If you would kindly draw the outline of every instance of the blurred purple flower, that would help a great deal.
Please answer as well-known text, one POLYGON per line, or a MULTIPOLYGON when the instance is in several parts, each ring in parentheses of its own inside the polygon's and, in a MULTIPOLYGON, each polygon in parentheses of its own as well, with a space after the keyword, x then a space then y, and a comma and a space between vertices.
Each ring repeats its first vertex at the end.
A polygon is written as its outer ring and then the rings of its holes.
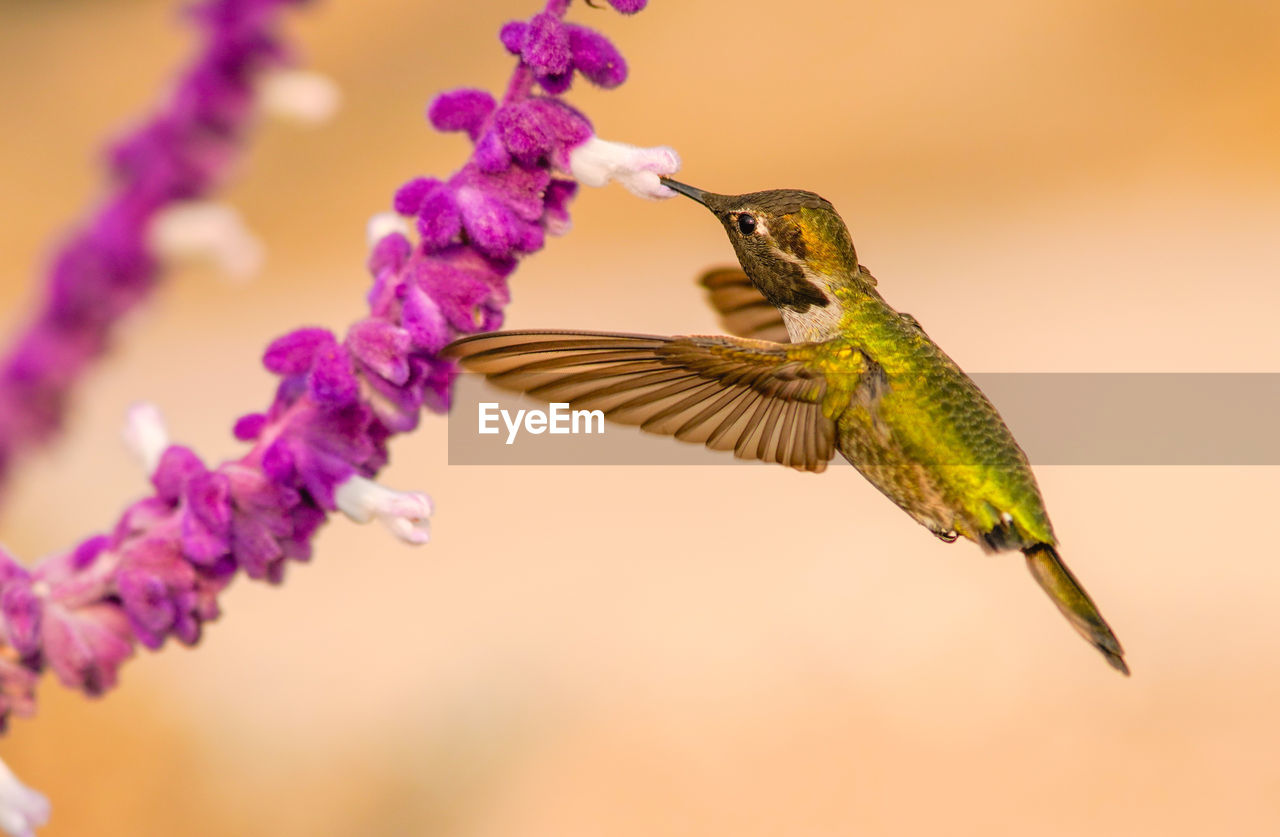
POLYGON ((223 180, 242 143, 254 109, 253 86, 264 71, 284 64, 286 53, 275 32, 282 9, 305 0, 207 0, 190 8, 189 15, 206 33, 204 48, 180 79, 159 112, 109 149, 108 164, 114 179, 112 194, 54 254, 44 294, 34 318, 0 362, 0 483, 4 482, 17 454, 52 437, 60 427, 71 389, 91 361, 107 349, 116 322, 145 298, 158 277, 159 264, 147 242, 148 229, 158 214, 175 203, 205 196, 223 180))

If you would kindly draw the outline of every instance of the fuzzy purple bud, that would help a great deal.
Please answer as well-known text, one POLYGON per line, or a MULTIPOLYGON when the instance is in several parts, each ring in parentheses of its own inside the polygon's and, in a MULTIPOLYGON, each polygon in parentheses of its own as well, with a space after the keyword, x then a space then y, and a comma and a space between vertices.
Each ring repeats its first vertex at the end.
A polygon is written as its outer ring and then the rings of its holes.
MULTIPOLYGON (((289 463, 290 482, 296 482, 321 508, 330 509, 335 508, 334 493, 336 486, 354 473, 354 468, 339 455, 319 447, 312 447, 300 439, 284 439, 276 445, 289 463)), ((324 441, 323 436, 318 441, 324 441)))
POLYGON ((124 570, 117 577, 117 588, 124 608, 129 617, 135 634, 146 647, 154 649, 161 646, 168 631, 174 624, 176 617, 176 607, 164 582, 157 577, 137 570, 124 570))
POLYGON ((570 224, 568 206, 577 191, 578 184, 574 181, 555 178, 550 181, 545 192, 545 212, 542 223, 551 235, 563 235, 568 231, 570 224))
POLYGON ((511 165, 511 155, 498 133, 493 129, 484 134, 477 145, 474 161, 479 170, 488 173, 499 173, 511 165))
POLYGON ((418 286, 411 283, 406 286, 401 318, 402 324, 407 331, 414 345, 419 349, 433 354, 437 352, 448 342, 449 334, 443 314, 438 303, 418 286))
POLYGON ((462 229, 462 218, 454 195, 449 187, 443 184, 439 184, 424 197, 418 211, 417 224, 423 247, 429 250, 439 250, 456 240, 462 229))
POLYGON ((69 610, 53 603, 46 609, 42 639, 43 650, 49 666, 66 686, 80 690, 91 696, 100 695, 115 685, 119 665, 133 653, 133 646, 128 617, 121 607, 107 602, 69 610))
POLYGON ((239 565, 249 577, 254 579, 279 578, 281 573, 278 568, 282 563, 285 554, 279 542, 279 535, 273 532, 267 523, 257 517, 247 516, 242 519, 238 517, 233 532, 233 542, 239 565))
POLYGON ((190 513, 212 532, 225 534, 229 528, 231 517, 231 511, 229 503, 229 483, 224 475, 214 472, 206 472, 191 479, 187 485, 186 500, 190 513))
POLYGON ((496 119, 496 128, 505 146, 513 157, 527 164, 535 164, 549 154, 555 143, 555 134, 551 126, 543 117, 549 115, 533 99, 503 107, 498 113, 496 119))
POLYGON ((395 272, 400 270, 407 261, 412 251, 412 245, 404 235, 399 233, 391 233, 380 238, 375 245, 368 261, 368 269, 373 276, 377 277, 384 272, 395 272))
POLYGON ((433 178, 418 177, 402 185, 395 193, 393 199, 393 207, 396 212, 402 215, 413 216, 417 214, 426 196, 436 189, 441 185, 440 181, 433 178))
POLYGON ((499 35, 500 40, 506 49, 513 55, 520 55, 529 29, 529 24, 523 21, 510 21, 501 28, 499 35))
POLYGON ((486 91, 474 89, 457 89, 440 94, 432 102, 428 111, 428 117, 433 127, 442 132, 465 131, 473 141, 477 139, 484 124, 496 107, 495 99, 486 91))
POLYGON ((572 55, 569 44, 569 35, 565 24, 553 14, 542 12, 532 18, 525 36, 522 51, 523 59, 537 75, 555 75, 568 73, 572 66, 572 55))
POLYGON ((233 436, 240 441, 253 441, 259 437, 267 421, 267 415, 260 413, 251 413, 240 417, 233 426, 233 436))
POLYGON ((310 394, 318 403, 326 406, 339 407, 347 405, 355 401, 358 396, 359 386, 352 369, 350 357, 331 336, 316 352, 308 383, 310 394))
POLYGON ((621 54, 607 38, 593 30, 579 25, 569 24, 567 27, 575 66, 589 81, 603 88, 610 89, 616 87, 625 81, 627 74, 627 65, 621 54))
POLYGON ((268 347, 263 356, 263 365, 267 370, 280 375, 293 375, 305 373, 311 368, 317 355, 323 351, 336 345, 336 340, 330 330, 319 328, 302 328, 289 333, 273 341, 268 347))
POLYGON ((76 546, 69 557, 68 565, 71 571, 75 572, 87 570, 95 564, 110 545, 111 539, 106 535, 98 535, 90 537, 76 546))
POLYGON ((397 385, 403 385, 410 374, 406 355, 412 343, 409 332, 385 320, 374 318, 367 318, 352 326, 346 338, 346 347, 353 356, 378 375, 397 385))
POLYGON ((468 239, 479 250, 488 256, 495 258, 508 257, 518 252, 531 252, 539 248, 542 242, 541 228, 520 218, 503 203, 474 188, 465 187, 458 192, 458 202, 468 239))
POLYGON ((488 258, 472 247, 459 247, 428 260, 423 260, 412 266, 412 271, 405 278, 436 301, 450 328, 460 333, 467 333, 480 330, 482 309, 489 306, 502 307, 509 299, 505 279, 514 268, 514 260, 488 258))
POLYGON ((209 565, 230 551, 229 536, 230 532, 231 512, 229 501, 229 488, 226 478, 220 474, 207 472, 191 479, 185 493, 186 508, 181 519, 181 541, 183 554, 195 564, 209 565))
POLYGON ((186 447, 174 445, 165 449, 161 456, 160 461, 152 475, 152 482, 159 498, 169 503, 177 503, 186 492, 189 484, 192 480, 207 473, 205 467, 197 455, 186 447))
POLYGON ((567 157, 568 150, 584 141, 592 135, 591 125, 578 111, 556 100, 543 98, 531 98, 525 101, 502 107, 496 115, 495 124, 506 147, 515 158, 527 164, 535 164, 548 157, 557 167, 568 168, 567 157))

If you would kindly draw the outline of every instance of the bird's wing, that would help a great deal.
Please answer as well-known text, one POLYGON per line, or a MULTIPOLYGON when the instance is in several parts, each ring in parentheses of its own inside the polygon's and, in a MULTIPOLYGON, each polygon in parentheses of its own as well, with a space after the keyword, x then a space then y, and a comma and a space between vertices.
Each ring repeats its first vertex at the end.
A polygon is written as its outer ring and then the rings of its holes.
POLYGON ((822 472, 834 454, 835 424, 821 409, 827 386, 826 376, 789 352, 790 347, 764 341, 702 336, 667 337, 587 332, 513 331, 473 336, 456 341, 444 350, 446 355, 458 359, 465 369, 484 374, 499 387, 529 394, 549 402, 568 402, 576 409, 599 409, 611 420, 720 450, 732 450, 740 458, 772 461, 805 471, 822 472))
POLYGON ((730 334, 745 338, 767 340, 779 343, 789 343, 790 339, 781 312, 760 293, 740 268, 715 268, 700 276, 698 282, 708 293, 709 302, 718 314, 722 327, 730 334))

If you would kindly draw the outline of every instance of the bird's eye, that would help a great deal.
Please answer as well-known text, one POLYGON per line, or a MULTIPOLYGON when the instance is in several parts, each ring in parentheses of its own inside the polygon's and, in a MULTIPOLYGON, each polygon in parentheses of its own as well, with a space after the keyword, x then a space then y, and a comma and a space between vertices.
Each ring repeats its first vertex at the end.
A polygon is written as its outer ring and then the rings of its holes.
POLYGON ((742 213, 737 216, 737 224, 740 231, 743 235, 751 235, 756 231, 757 225, 756 219, 751 215, 747 213, 742 213))

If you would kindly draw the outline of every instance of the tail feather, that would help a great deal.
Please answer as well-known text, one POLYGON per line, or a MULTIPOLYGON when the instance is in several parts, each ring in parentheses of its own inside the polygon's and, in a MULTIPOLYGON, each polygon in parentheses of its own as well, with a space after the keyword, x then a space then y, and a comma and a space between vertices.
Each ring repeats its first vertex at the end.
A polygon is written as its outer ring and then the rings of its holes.
POLYGON ((1102 653, 1109 664, 1128 677, 1130 671, 1124 660, 1122 646, 1094 603, 1077 580, 1062 562, 1052 545, 1040 543, 1023 550, 1032 575, 1075 629, 1102 653))

